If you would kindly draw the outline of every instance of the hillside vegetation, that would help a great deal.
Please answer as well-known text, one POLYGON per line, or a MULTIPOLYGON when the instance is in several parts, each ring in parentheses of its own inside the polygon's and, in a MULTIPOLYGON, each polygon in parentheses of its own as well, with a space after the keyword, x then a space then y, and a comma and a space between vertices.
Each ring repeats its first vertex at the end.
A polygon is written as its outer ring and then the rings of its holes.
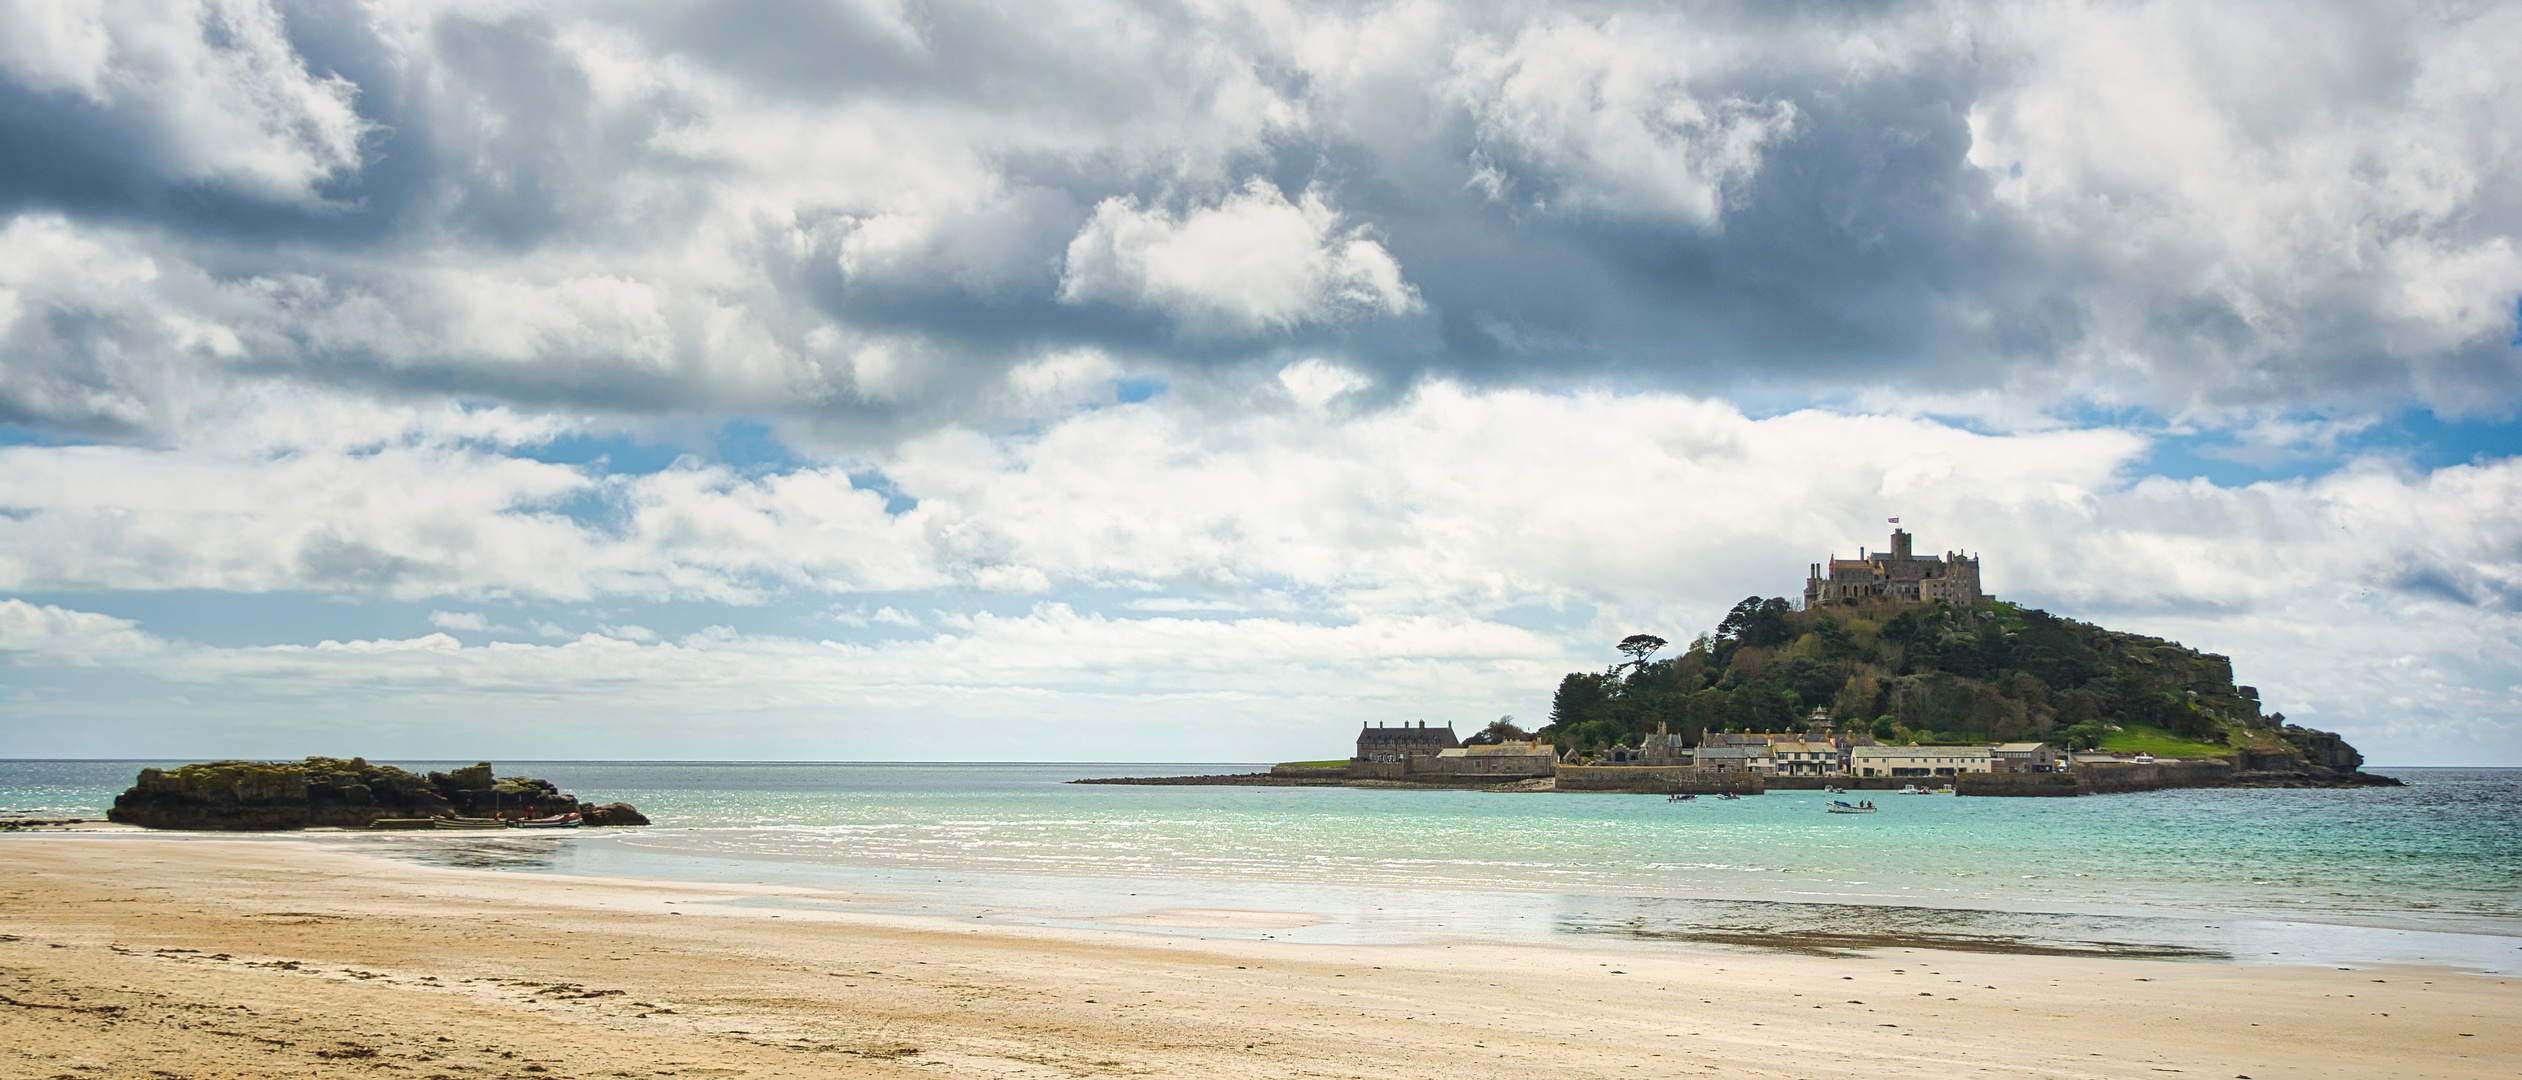
POLYGON ((1942 602, 1797 611, 1785 599, 1750 597, 1735 607, 1713 634, 1701 635, 1674 658, 1654 659, 1666 643, 1650 635, 1635 635, 1619 645, 1631 658, 1602 672, 1569 673, 1556 691, 1551 722, 1539 735, 1567 750, 1636 744, 1661 723, 1695 745, 1708 731, 1791 732, 1804 730, 1816 708, 1839 720, 1840 730, 1900 743, 2044 740, 2074 748, 2242 749, 2288 752, 2283 716, 2262 716, 2255 688, 2234 685, 2229 658, 1996 601, 1965 609, 1942 602))

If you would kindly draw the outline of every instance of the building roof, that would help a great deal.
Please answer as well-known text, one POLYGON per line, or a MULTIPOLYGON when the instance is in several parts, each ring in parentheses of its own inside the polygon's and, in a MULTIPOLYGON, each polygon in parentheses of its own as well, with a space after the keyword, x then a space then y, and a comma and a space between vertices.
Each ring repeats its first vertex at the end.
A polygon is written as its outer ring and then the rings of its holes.
POLYGON ((2002 744, 1994 748, 1999 752, 2018 753, 2032 753, 2050 748, 2045 742, 2015 742, 2002 744))
POLYGON ((1547 756, 1555 758, 1557 753, 1554 747, 1534 741, 1510 741, 1498 744, 1484 744, 1450 748, 1440 751, 1439 757, 1511 757, 1547 756))
POLYGON ((1363 727, 1356 741, 1361 745, 1437 746, 1443 748, 1451 748, 1460 745, 1449 724, 1443 727, 1410 726, 1400 727, 1363 727))

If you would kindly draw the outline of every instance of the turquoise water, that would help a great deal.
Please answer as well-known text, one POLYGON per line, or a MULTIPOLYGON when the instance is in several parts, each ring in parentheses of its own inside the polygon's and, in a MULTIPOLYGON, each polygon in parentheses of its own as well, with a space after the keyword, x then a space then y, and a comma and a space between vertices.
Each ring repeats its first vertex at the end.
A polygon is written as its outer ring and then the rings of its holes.
MULTIPOLYGON (((1273 907, 1330 914, 1314 929, 1203 932, 1332 940, 1585 933, 1720 938, 1711 928, 1845 928, 1900 911, 1903 926, 2052 939, 2140 941, 2220 954, 2309 961, 2425 958, 2505 971, 2522 950, 2522 770, 2404 769, 2405 788, 2334 790, 2200 790, 2072 799, 1970 799, 1876 793, 1877 815, 1826 815, 1822 793, 1782 792, 1742 800, 1669 803, 1660 797, 1303 788, 1078 786, 1074 777, 1248 771, 1246 766, 600 763, 501 763, 500 770, 544 777, 585 798, 632 801, 660 823, 654 828, 529 837, 305 834, 383 854, 516 870, 778 883, 829 889, 856 906, 1059 925, 1102 925, 1119 915, 1168 907, 1273 907)), ((0 813, 99 814, 142 762, 0 762, 0 813)))

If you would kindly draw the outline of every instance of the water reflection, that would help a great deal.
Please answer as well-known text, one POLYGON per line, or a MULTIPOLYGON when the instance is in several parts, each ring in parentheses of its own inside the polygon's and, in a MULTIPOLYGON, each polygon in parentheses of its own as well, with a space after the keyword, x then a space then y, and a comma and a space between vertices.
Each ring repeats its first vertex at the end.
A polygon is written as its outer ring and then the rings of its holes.
POLYGON ((516 870, 551 870, 556 868, 559 856, 569 842, 568 838, 538 835, 529 837, 467 836, 434 838, 409 852, 421 862, 458 868, 516 870))
POLYGON ((1884 948, 1926 948, 1969 952, 2191 960, 2230 960, 2233 955, 2220 926, 2173 919, 1913 907, 1633 897, 1572 897, 1559 914, 1558 929, 1564 933, 1700 943, 1824 957, 1849 957, 1884 948))

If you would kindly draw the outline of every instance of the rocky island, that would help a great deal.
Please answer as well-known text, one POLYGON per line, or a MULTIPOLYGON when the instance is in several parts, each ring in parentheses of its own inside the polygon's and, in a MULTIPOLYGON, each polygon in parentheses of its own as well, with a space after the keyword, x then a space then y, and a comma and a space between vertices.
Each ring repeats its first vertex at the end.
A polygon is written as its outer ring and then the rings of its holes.
POLYGON ((2345 787, 2400 783, 2362 770, 2363 756, 2336 733, 2306 728, 2262 707, 2259 689, 2235 683, 2231 658, 2002 601, 1982 591, 1978 556, 1914 554, 1909 533, 1895 530, 1891 549, 1812 565, 1800 605, 1783 597, 1746 597, 1710 632, 1661 660, 1669 641, 1635 633, 1614 646, 1622 658, 1600 671, 1569 672, 1555 689, 1549 723, 1527 733, 1507 716, 1459 739, 1450 726, 1368 724, 1348 760, 1282 764, 1265 775, 1096 779, 1078 783, 1342 785, 1752 795, 1771 788, 1949 786, 1963 795, 2081 795, 2191 787, 2345 787))
POLYGON ((440 817, 525 818, 578 813, 585 825, 647 825, 650 821, 627 803, 591 805, 539 778, 494 776, 490 763, 423 775, 359 758, 344 759, 316 756, 298 762, 220 761, 141 771, 134 786, 119 795, 107 816, 110 821, 153 828, 188 830, 287 830, 314 827, 366 827, 381 820, 421 820, 440 817))

